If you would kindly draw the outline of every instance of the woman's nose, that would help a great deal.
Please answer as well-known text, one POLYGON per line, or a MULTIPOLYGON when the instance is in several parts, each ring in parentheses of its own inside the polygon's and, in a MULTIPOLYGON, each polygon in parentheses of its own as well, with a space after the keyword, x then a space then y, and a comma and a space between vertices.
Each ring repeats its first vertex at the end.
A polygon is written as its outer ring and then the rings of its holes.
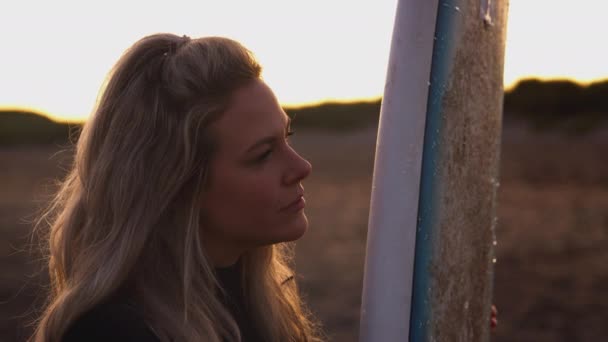
POLYGON ((286 184, 291 184, 295 182, 299 182, 309 176, 312 170, 312 166, 310 162, 301 156, 294 150, 292 148, 293 157, 291 162, 292 164, 285 176, 284 180, 286 184))

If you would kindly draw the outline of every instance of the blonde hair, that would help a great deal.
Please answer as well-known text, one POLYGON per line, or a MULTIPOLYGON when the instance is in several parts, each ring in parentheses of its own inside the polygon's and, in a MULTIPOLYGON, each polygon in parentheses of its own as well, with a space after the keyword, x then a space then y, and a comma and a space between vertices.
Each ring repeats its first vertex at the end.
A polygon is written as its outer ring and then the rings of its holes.
MULTIPOLYGON (((214 136, 207 127, 229 106, 231 94, 238 88, 260 77, 261 68, 251 53, 240 44, 227 38, 213 37, 194 39, 168 34, 156 34, 141 39, 128 49, 112 70, 92 117, 84 126, 77 145, 73 167, 40 222, 49 222, 47 249, 52 292, 32 340, 38 342, 57 342, 76 319, 117 292, 126 290, 144 314, 147 324, 161 340, 202 341, 240 340, 238 327, 217 296, 218 280, 202 246, 200 197, 207 182, 208 165, 216 148, 214 136)), ((241 257, 247 304, 257 328, 267 341, 318 341, 315 325, 300 300, 295 281, 283 282, 292 275, 290 246, 278 244, 252 250, 241 257)))

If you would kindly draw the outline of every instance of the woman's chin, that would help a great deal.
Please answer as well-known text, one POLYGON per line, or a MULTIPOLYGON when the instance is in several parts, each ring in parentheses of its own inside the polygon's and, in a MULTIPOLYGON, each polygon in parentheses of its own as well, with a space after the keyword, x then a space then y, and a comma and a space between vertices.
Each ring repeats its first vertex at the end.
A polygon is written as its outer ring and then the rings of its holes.
POLYGON ((282 227, 277 231, 275 236, 274 243, 285 242, 289 242, 294 241, 300 239, 304 235, 308 228, 308 220, 305 214, 302 212, 295 219, 288 224, 282 227))

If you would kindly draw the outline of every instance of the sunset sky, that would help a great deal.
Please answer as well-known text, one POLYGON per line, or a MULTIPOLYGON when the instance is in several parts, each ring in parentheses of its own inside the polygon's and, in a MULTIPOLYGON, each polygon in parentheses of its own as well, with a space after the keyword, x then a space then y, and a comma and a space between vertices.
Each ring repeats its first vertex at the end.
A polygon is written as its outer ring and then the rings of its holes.
MULTIPOLYGON (((0 15, 0 107, 8 108, 23 107, 39 110, 61 120, 85 120, 92 108, 105 75, 124 50, 141 37, 158 32, 170 32, 194 37, 210 35, 228 36, 240 41, 255 53, 265 68, 264 76, 284 105, 299 104, 333 99, 348 100, 382 96, 393 22, 397 0, 318 0, 296 1, 280 0, 242 1, 95 1, 24 1, 3 3, 0 15)), ((555 78, 570 78, 584 82, 608 77, 608 46, 605 42, 608 31, 604 1, 594 0, 510 0, 505 69, 505 86, 512 86, 517 80, 528 77, 555 78)))

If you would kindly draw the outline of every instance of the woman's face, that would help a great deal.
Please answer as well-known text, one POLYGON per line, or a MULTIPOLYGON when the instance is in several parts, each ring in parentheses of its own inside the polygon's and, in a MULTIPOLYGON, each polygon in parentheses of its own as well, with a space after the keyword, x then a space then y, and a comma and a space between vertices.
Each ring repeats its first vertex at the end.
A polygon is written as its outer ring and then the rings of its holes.
POLYGON ((311 164, 297 153, 288 143, 289 121, 270 88, 262 80, 256 80, 237 90, 227 111, 210 127, 216 139, 218 147, 209 166, 209 183, 202 200, 204 245, 216 265, 233 263, 245 251, 260 246, 297 239, 303 235, 309 224, 304 213, 304 202, 302 182, 311 172, 311 164))

